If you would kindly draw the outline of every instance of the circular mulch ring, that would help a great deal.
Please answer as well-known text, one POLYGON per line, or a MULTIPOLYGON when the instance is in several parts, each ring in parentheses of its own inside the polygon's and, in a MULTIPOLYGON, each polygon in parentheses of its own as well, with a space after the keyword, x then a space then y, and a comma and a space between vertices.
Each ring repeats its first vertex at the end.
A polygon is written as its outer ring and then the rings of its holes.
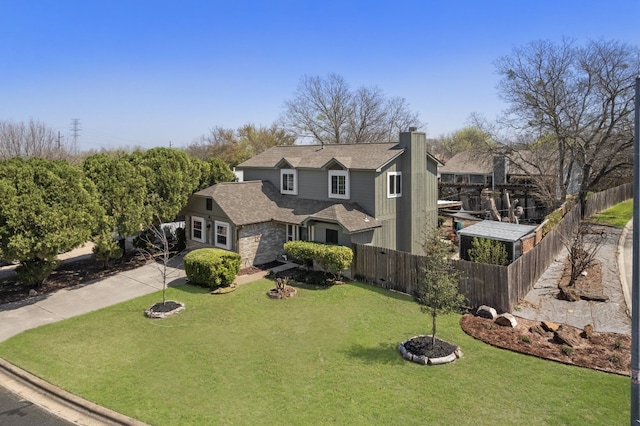
POLYGON ((436 365, 450 363, 461 357, 462 353, 459 347, 445 341, 441 340, 436 337, 434 342, 431 335, 419 335, 411 338, 399 344, 399 349, 403 357, 408 360, 424 365, 436 365))
POLYGON ((164 318, 176 314, 180 312, 185 308, 184 304, 179 302, 173 301, 167 301, 165 302, 160 302, 155 304, 145 311, 145 316, 152 318, 164 318))

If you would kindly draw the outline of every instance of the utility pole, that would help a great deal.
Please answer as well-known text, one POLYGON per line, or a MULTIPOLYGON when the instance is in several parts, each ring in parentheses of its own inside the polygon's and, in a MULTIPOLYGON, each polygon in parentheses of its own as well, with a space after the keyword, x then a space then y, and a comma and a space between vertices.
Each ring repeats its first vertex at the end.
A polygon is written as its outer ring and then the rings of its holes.
POLYGON ((631 418, 630 425, 640 426, 640 311, 640 199, 640 81, 640 77, 637 77, 635 83, 635 106, 634 135, 633 202, 633 228, 632 257, 633 261, 632 278, 632 327, 631 360, 631 418))

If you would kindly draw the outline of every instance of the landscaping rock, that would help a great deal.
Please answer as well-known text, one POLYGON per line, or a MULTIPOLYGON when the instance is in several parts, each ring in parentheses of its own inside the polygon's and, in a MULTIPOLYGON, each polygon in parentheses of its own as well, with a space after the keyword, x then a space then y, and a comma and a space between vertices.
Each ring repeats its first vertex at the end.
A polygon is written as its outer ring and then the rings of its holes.
POLYGON ((34 297, 38 295, 38 292, 34 289, 30 289, 29 292, 29 297, 34 297))
POLYGON ((553 338, 560 343, 572 347, 572 348, 577 346, 580 344, 579 337, 577 333, 574 329, 567 327, 561 325, 555 333, 553 338))
POLYGON ((546 321, 542 321, 542 323, 541 324, 544 329, 548 331, 553 332, 557 331, 560 326, 557 324, 552 322, 546 321))
POLYGON ((476 315, 480 317, 489 319, 493 320, 497 317, 497 313, 495 309, 492 307, 486 305, 482 305, 476 310, 476 315))
POLYGON ((517 326, 517 322, 515 317, 512 314, 508 313, 503 313, 496 318, 494 322, 499 325, 514 328, 517 326))
POLYGON ((581 334, 582 337, 586 339, 591 339, 591 338, 593 335, 594 329, 592 324, 588 324, 586 325, 585 325, 582 333, 581 334))
POLYGON ((541 336, 546 337, 548 332, 548 331, 543 328, 540 324, 536 324, 532 326, 531 326, 529 330, 530 332, 538 334, 541 336))

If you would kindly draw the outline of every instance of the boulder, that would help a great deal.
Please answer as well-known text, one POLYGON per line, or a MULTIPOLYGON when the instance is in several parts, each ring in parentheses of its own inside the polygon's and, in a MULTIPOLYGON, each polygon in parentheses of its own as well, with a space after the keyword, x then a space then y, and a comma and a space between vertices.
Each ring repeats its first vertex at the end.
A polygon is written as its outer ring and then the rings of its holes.
POLYGON ((489 319, 493 320, 497 317, 497 313, 495 309, 492 307, 486 305, 482 305, 476 310, 476 315, 480 317, 489 319))
POLYGON ((577 330, 561 325, 555 333, 553 338, 560 343, 567 345, 573 348, 580 344, 579 338, 577 330))
POLYGON ((38 295, 38 292, 34 289, 30 289, 29 291, 29 295, 30 297, 34 297, 38 295))
POLYGON ((547 333, 547 331, 539 324, 535 324, 529 328, 530 333, 534 333, 538 334, 543 337, 546 337, 547 333))
POLYGON ((582 337, 586 339, 591 339, 592 336, 594 331, 593 325, 589 324, 588 324, 584 326, 583 331, 581 334, 582 337))
POLYGON ((508 313, 503 313, 496 318, 494 322, 499 325, 514 328, 517 326, 517 322, 515 318, 512 314, 508 313))
POLYGON ((542 321, 542 323, 541 324, 544 329, 548 331, 553 332, 557 331, 560 326, 558 324, 548 321, 542 321))

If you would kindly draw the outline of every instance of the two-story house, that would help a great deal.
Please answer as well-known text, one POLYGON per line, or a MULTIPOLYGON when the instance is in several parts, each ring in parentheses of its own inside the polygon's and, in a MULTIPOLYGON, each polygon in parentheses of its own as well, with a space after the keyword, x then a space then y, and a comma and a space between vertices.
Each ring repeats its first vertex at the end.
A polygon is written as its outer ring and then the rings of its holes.
POLYGON ((215 246, 238 252, 243 260, 243 266, 266 263, 280 258, 285 242, 297 239, 350 246, 354 243, 367 244, 414 253, 422 253, 423 234, 428 227, 437 225, 437 168, 440 163, 426 151, 425 133, 413 131, 400 133, 400 143, 345 144, 280 146, 271 148, 238 165, 237 169, 244 181, 217 184, 192 195, 185 209, 188 245, 192 247, 202 244, 215 246))

